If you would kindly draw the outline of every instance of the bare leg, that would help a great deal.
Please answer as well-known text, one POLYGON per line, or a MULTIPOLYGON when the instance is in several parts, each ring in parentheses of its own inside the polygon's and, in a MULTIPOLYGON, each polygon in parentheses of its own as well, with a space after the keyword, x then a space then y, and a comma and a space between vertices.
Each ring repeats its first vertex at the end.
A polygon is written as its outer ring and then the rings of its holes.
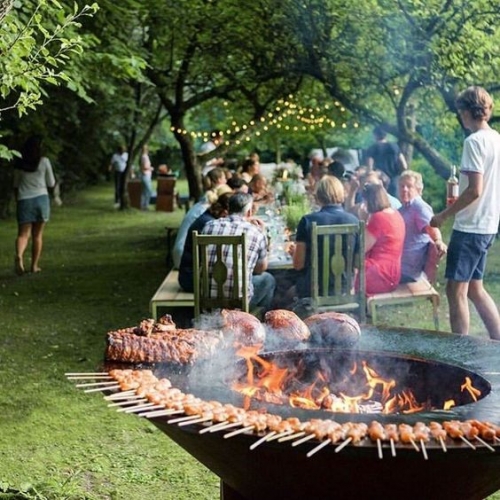
POLYGON ((473 303, 479 315, 487 328, 490 338, 496 340, 500 340, 500 315, 494 301, 485 289, 482 280, 472 280, 469 285, 468 296, 473 303))
POLYGON ((15 244, 15 270, 16 274, 20 275, 24 273, 24 254, 26 250, 29 240, 31 233, 31 223, 27 223, 18 225, 18 233, 15 244))
POLYGON ((452 333, 456 333, 465 335, 469 333, 470 319, 468 300, 468 294, 469 282, 459 282, 452 280, 448 280, 446 290, 449 305, 450 323, 452 333))
POLYGON ((32 237, 33 240, 32 245, 32 256, 31 271, 34 273, 41 271, 41 269, 38 264, 42 252, 43 242, 43 230, 46 222, 37 222, 33 224, 32 237))

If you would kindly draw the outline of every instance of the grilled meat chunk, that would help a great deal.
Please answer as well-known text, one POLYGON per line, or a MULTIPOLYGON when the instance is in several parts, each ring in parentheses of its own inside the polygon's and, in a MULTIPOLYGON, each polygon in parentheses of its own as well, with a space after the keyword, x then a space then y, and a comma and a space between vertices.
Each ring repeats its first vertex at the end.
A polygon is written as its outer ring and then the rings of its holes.
POLYGON ((359 340, 361 333, 360 327, 356 320, 347 314, 334 312, 325 312, 323 313, 314 314, 304 320, 311 333, 311 342, 316 344, 334 346, 349 346, 354 344, 359 340))

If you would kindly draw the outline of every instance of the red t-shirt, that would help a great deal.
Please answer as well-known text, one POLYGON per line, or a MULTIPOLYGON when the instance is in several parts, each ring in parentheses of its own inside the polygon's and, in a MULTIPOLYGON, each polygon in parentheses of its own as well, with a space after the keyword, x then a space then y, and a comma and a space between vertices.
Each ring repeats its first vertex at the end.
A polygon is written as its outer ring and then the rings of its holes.
POLYGON ((367 252, 365 257, 366 269, 366 286, 367 294, 382 293, 391 291, 395 289, 399 283, 401 276, 401 258, 403 250, 405 231, 405 224, 403 219, 398 211, 391 209, 387 209, 370 215, 366 228, 369 233, 377 240, 372 248, 367 252))

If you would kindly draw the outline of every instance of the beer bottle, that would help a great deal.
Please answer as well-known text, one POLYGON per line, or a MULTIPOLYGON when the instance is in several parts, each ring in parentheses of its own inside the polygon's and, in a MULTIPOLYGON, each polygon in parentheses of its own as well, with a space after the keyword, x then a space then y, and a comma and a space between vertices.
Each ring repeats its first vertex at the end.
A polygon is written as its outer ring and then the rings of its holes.
POLYGON ((456 165, 451 165, 450 175, 447 181, 447 195, 446 202, 447 206, 451 205, 455 202, 458 197, 459 193, 459 186, 458 179, 456 173, 456 165))

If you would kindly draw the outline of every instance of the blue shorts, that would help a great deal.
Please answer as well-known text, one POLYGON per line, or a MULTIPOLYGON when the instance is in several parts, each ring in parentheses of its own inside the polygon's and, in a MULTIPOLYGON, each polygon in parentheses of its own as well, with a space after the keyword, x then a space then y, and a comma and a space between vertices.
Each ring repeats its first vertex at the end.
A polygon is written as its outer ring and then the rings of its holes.
POLYGON ((24 224, 40 222, 48 222, 50 215, 50 207, 49 196, 46 194, 31 198, 18 200, 17 205, 17 220, 18 224, 24 224))
POLYGON ((487 252, 495 239, 495 235, 490 235, 469 233, 453 230, 448 248, 445 276, 448 279, 460 282, 468 282, 472 280, 483 280, 486 263, 487 252))

